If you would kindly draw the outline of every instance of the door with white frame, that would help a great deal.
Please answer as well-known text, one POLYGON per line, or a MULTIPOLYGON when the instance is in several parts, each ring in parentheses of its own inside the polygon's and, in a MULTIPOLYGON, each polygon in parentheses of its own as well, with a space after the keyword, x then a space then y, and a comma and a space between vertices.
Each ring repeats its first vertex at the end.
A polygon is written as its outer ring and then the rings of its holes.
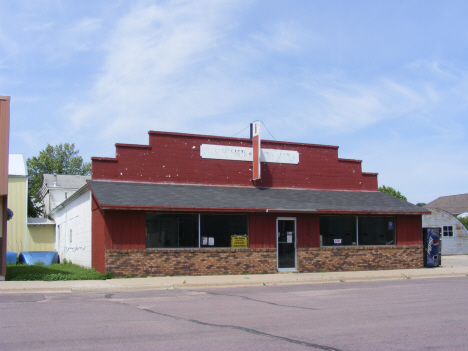
POLYGON ((296 218, 286 217, 277 217, 277 265, 279 271, 294 271, 297 269, 296 262, 296 218))

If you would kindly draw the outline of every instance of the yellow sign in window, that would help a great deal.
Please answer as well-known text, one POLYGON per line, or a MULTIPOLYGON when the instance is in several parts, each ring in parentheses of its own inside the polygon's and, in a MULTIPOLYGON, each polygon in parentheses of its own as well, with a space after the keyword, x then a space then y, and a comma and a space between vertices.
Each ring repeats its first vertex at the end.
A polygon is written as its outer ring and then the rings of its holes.
POLYGON ((248 247, 248 236, 246 235, 231 235, 231 247, 248 247))

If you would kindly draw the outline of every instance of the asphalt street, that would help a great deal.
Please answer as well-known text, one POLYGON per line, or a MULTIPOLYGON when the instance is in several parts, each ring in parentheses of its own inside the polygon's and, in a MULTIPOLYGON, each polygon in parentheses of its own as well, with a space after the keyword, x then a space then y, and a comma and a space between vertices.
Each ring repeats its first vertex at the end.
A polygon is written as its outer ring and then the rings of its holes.
POLYGON ((314 284, 273 285, 238 287, 183 289, 166 289, 135 291, 79 293, 42 293, 0 294, 0 350, 269 350, 347 350, 351 351, 378 350, 468 350, 468 276, 443 278, 386 280, 314 284))

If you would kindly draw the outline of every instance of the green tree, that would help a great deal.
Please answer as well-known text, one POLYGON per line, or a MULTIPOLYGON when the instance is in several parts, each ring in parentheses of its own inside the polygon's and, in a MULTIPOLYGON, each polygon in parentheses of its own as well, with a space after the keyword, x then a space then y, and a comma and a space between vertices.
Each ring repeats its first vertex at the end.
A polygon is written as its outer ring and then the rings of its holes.
POLYGON ((468 229, 468 217, 457 217, 460 222, 468 229))
POLYGON ((398 191, 391 187, 386 187, 384 184, 383 186, 378 188, 379 191, 390 195, 403 200, 407 202, 407 198, 404 196, 398 191))
POLYGON ((52 147, 49 143, 44 150, 40 151, 39 156, 35 156, 27 159, 27 166, 29 179, 28 200, 28 217, 40 217, 43 213, 43 206, 41 203, 42 199, 39 192, 42 184, 42 178, 43 174, 54 174, 81 175, 89 175, 91 172, 91 162, 83 162, 82 156, 79 156, 79 150, 75 150, 75 144, 64 143, 52 147))
POLYGON ((425 203, 417 203, 416 205, 420 207, 423 207, 427 204, 425 203))

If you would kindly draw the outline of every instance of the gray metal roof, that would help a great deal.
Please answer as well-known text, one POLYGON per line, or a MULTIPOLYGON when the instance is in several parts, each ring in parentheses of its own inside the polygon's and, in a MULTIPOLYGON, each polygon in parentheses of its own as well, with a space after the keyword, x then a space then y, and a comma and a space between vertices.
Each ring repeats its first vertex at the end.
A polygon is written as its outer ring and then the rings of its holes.
POLYGON ((86 183, 81 188, 76 191, 64 201, 53 209, 48 214, 48 216, 54 217, 57 211, 58 211, 69 204, 73 202, 79 197, 85 193, 90 191, 90 190, 86 183))
POLYGON ((468 211, 468 194, 458 194, 460 195, 444 196, 440 197, 432 201, 424 206, 426 208, 438 208, 446 211, 450 213, 455 215, 463 213, 468 211))
POLYGON ((89 180, 88 185, 102 208, 120 208, 172 210, 223 211, 274 211, 335 213, 358 212, 417 214, 431 213, 425 209, 381 192, 326 191, 290 189, 263 189, 259 188, 186 185, 103 181, 89 180))
POLYGON ((55 187, 71 189, 78 189, 82 187, 82 186, 86 184, 86 180, 91 179, 91 176, 70 175, 56 174, 58 175, 50 174, 43 174, 43 188, 45 184, 46 188, 53 188, 55 187))
POLYGON ((8 173, 9 176, 21 176, 26 177, 27 175, 27 170, 26 165, 23 154, 9 154, 8 173))
POLYGON ((30 225, 55 225, 55 223, 54 221, 47 218, 28 218, 27 220, 27 224, 30 225))

